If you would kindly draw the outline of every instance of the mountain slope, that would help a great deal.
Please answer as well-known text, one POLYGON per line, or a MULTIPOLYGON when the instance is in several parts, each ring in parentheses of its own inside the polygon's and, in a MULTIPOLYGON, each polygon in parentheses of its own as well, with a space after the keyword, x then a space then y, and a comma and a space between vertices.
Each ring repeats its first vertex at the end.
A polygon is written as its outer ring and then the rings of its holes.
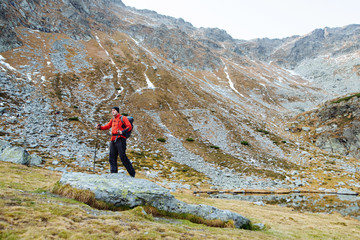
MULTIPOLYGON (((323 159, 331 158, 353 168, 346 157, 329 155, 286 130, 286 124, 291 117, 315 106, 332 95, 302 77, 276 64, 257 59, 249 52, 241 51, 244 41, 236 40, 220 29, 199 29, 182 20, 163 16, 151 11, 141 11, 124 6, 121 1, 2 1, 1 6, 1 21, 5 35, 1 34, 2 51, 0 81, 2 105, 2 137, 24 146, 44 157, 48 165, 55 159, 60 159, 63 167, 82 167, 90 169, 96 140, 99 144, 97 171, 106 171, 108 136, 104 133, 97 133, 94 127, 98 122, 105 124, 111 117, 109 113, 112 106, 119 106, 122 113, 131 114, 135 119, 135 131, 128 144, 135 156, 150 156, 157 161, 149 167, 142 164, 143 158, 137 162, 138 170, 155 177, 166 172, 161 160, 172 162, 175 166, 190 167, 214 185, 223 189, 246 188, 286 188, 306 185, 316 187, 324 182, 324 177, 311 167, 316 163, 322 165, 323 159), (308 172, 306 176, 289 176, 292 170, 308 172), (166 142, 156 141, 162 137, 166 142)), ((272 49, 297 38, 293 37, 270 44, 272 49)), ((193 186, 200 186, 205 183, 198 180, 193 186)), ((274 50, 264 49, 267 54, 274 50)), ((169 179, 181 183, 180 179, 169 179)))
POLYGON ((310 33, 304 36, 295 36, 283 39, 258 39, 240 44, 239 49, 254 58, 270 62, 275 62, 281 66, 292 70, 310 81, 331 93, 333 93, 337 96, 352 92, 359 92, 359 67, 360 63, 359 59, 360 53, 360 25, 355 24, 339 28, 331 28, 317 29, 310 33))

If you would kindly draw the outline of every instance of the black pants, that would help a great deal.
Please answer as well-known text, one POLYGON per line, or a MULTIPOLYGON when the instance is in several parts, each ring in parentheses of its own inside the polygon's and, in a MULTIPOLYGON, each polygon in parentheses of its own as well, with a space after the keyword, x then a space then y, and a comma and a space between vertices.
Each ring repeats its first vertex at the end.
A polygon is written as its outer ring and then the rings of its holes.
POLYGON ((132 165, 132 164, 126 155, 125 150, 126 152, 126 139, 122 138, 118 138, 117 141, 111 141, 110 144, 110 156, 109 154, 110 172, 113 173, 118 173, 117 156, 119 155, 123 165, 124 165, 130 176, 135 177, 135 171, 132 165))

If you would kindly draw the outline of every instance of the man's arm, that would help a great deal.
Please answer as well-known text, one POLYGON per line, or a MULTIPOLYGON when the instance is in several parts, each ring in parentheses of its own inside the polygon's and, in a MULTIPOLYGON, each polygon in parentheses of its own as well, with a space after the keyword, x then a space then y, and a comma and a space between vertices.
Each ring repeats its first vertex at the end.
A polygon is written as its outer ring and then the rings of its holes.
POLYGON ((105 124, 107 125, 101 126, 98 128, 101 130, 107 130, 111 128, 112 124, 112 119, 108 122, 110 123, 105 124))

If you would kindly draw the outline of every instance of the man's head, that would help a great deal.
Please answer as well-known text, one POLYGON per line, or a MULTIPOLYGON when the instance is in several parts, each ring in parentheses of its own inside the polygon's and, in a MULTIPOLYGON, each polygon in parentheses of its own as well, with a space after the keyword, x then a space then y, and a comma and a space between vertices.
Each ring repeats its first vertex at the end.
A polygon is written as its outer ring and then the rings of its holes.
POLYGON ((118 107, 114 107, 113 106, 112 111, 113 116, 117 116, 119 113, 119 108, 118 107))

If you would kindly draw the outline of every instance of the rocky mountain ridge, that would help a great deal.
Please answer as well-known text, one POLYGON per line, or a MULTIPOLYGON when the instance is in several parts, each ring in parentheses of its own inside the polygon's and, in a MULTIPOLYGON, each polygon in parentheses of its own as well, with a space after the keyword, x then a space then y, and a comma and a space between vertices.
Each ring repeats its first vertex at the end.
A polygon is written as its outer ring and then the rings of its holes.
MULTIPOLYGON (((135 117, 135 131, 129 142, 138 170, 154 178, 164 175, 166 180, 182 184, 180 172, 175 170, 193 171, 214 186, 225 189, 246 188, 289 188, 305 186, 318 187, 326 182, 322 169, 327 169, 326 161, 336 162, 352 188, 357 188, 356 183, 350 182, 358 177, 347 170, 358 167, 350 158, 325 152, 285 128, 288 122, 294 115, 312 108, 337 94, 357 90, 349 85, 358 81, 356 67, 357 59, 344 58, 343 62, 356 71, 337 71, 345 77, 332 93, 325 88, 320 89, 317 84, 335 71, 333 65, 320 77, 321 81, 309 80, 311 73, 323 69, 321 64, 306 69, 308 73, 299 75, 301 69, 322 57, 311 58, 277 54, 278 60, 271 54, 274 49, 291 53, 290 41, 297 43, 301 39, 311 45, 315 37, 293 37, 281 40, 260 41, 272 46, 251 47, 253 43, 234 39, 223 30, 215 29, 196 28, 183 20, 160 15, 152 11, 137 10, 126 6, 120 1, 34 1, 3 1, 0 6, 1 38, 1 70, 0 74, 2 127, 0 136, 44 156, 48 167, 78 168, 91 169, 95 142, 99 142, 97 170, 101 172, 106 171, 108 135, 96 132, 93 127, 98 122, 105 123, 110 119, 109 110, 112 106, 119 106, 122 112, 135 117), (293 70, 285 69, 288 65, 280 63, 287 61, 303 60, 293 70), (260 57, 262 47, 268 58, 260 57), (171 163, 171 167, 164 166, 163 161, 171 163)), ((357 56, 358 50, 354 44, 354 48, 348 47, 328 59, 332 60, 347 56, 357 56)), ((198 187, 207 183, 199 179, 191 186, 198 187)), ((350 31, 348 39, 356 38, 355 30, 350 31)), ((326 49, 332 55, 333 49, 326 49)))
POLYGON ((359 92, 359 87, 358 80, 360 75, 359 70, 359 63, 360 47, 359 42, 360 24, 352 24, 344 27, 317 29, 304 36, 295 36, 283 39, 258 39, 240 44, 239 50, 254 58, 270 62, 275 62, 280 65, 297 73, 315 84, 324 88, 329 92, 333 92, 337 95, 343 95, 350 92, 359 92))

